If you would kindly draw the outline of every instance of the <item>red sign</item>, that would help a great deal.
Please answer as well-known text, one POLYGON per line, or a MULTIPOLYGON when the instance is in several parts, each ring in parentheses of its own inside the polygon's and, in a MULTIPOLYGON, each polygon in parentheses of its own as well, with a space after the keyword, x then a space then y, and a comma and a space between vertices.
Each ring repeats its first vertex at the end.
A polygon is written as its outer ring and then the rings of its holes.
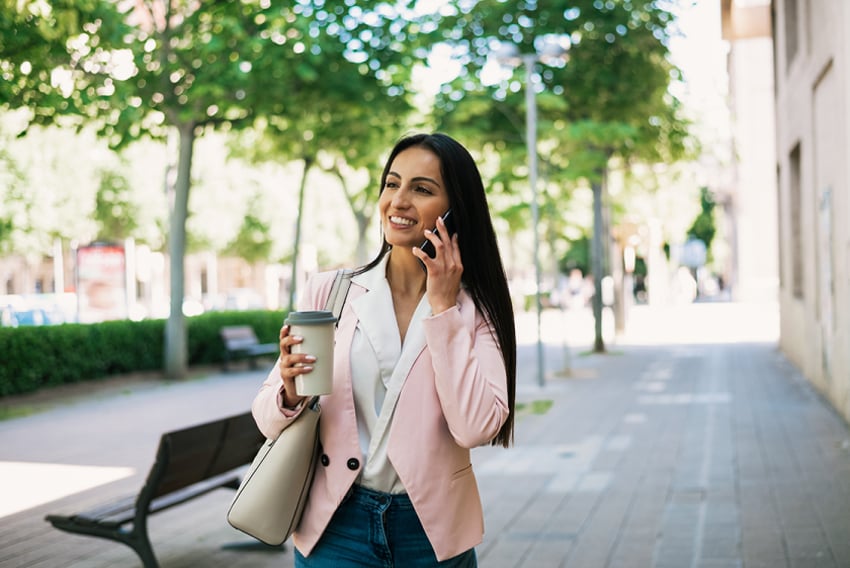
POLYGON ((77 249, 77 277, 78 315, 80 323, 88 323, 127 318, 125 254, 124 247, 117 245, 90 245, 77 249))

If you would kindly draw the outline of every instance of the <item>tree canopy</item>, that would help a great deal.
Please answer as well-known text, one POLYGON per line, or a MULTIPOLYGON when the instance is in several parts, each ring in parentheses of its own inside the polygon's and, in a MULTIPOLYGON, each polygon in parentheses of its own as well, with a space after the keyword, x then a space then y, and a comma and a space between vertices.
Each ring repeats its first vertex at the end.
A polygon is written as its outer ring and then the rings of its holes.
MULTIPOLYGON (((253 161, 303 162, 302 195, 309 170, 315 166, 338 176, 362 236, 373 212, 382 157, 394 140, 414 125, 451 132, 479 154, 499 213, 513 231, 527 227, 528 188, 522 68, 499 69, 494 56, 505 44, 541 56, 531 83, 536 92, 544 219, 547 238, 553 241, 566 234, 569 220, 559 215, 577 187, 602 180, 613 156, 621 163, 677 160, 683 153, 687 131, 667 86, 679 73, 668 61, 666 43, 673 19, 664 1, 537 0, 448 2, 428 11, 415 2, 271 0, 207 3, 160 0, 119 3, 109 0, 0 0, 0 108, 25 108, 29 112, 26 127, 37 124, 92 125, 112 147, 121 151, 140 139, 169 140, 176 174, 169 182, 169 247, 172 303, 166 343, 169 375, 184 374, 183 261, 195 139, 216 129, 232 136, 240 155, 253 161), (413 73, 437 46, 448 49, 460 72, 440 88, 432 108, 423 108, 413 86, 413 73), (543 56, 550 42, 568 49, 568 60, 550 61, 543 56)), ((265 251, 269 237, 259 211, 253 209, 230 245, 232 251, 265 251)), ((103 177, 98 212, 113 211, 116 218, 102 217, 101 226, 125 218, 120 176, 103 177)), ((10 217, 0 217, 0 240, 10 233, 10 217)))
POLYGON ((171 260, 171 309, 166 334, 166 372, 174 377, 185 374, 185 325, 182 314, 183 268, 194 140, 207 129, 239 129, 263 120, 267 126, 291 135, 280 138, 290 152, 308 152, 305 148, 321 144, 315 133, 329 138, 334 133, 322 129, 340 105, 358 105, 368 108, 405 93, 405 78, 410 67, 405 47, 405 19, 379 2, 358 3, 330 0, 318 6, 308 2, 270 2, 266 0, 201 4, 155 0, 130 4, 127 12, 118 11, 122 5, 106 0, 81 1, 67 5, 73 17, 66 15, 65 5, 25 2, 9 7, 13 15, 2 21, 4 31, 20 49, 4 51, 3 71, 20 82, 4 91, 3 106, 30 108, 32 123, 56 121, 56 108, 81 122, 92 121, 114 148, 121 148, 144 137, 163 139, 176 130, 178 142, 177 172, 170 199, 169 255, 171 260), (66 20, 71 21, 50 38, 51 28, 66 20))
MULTIPOLYGON (((680 76, 678 70, 669 62, 667 41, 673 31, 673 17, 665 2, 655 1, 552 0, 505 3, 495 0, 483 0, 455 7, 443 39, 464 63, 460 75, 441 90, 434 112, 442 128, 468 131, 471 139, 480 141, 481 151, 498 153, 502 166, 495 186, 515 196, 513 214, 531 205, 527 159, 524 152, 529 142, 524 135, 525 89, 535 92, 537 143, 533 150, 541 164, 544 232, 551 237, 564 234, 563 220, 556 212, 568 202, 575 186, 591 185, 594 196, 594 234, 593 273, 596 289, 600 289, 609 230, 605 226, 605 180, 613 157, 625 165, 636 159, 650 163, 680 159, 686 150, 687 126, 680 112, 680 103, 669 92, 670 82, 680 76), (536 66, 529 78, 520 78, 526 71, 515 56, 512 72, 493 73, 494 67, 505 67, 506 46, 535 61, 536 66), (566 49, 568 58, 550 56, 566 49)), ((593 297, 596 323, 595 350, 602 351, 601 302, 599 293, 593 297)))

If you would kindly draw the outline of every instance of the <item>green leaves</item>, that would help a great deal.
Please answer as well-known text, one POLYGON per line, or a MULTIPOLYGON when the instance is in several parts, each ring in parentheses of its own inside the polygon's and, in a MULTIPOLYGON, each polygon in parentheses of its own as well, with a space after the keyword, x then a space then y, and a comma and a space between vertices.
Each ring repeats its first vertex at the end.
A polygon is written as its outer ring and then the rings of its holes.
POLYGON ((493 148, 497 153, 502 167, 492 181, 514 193, 527 180, 527 155, 525 151, 525 91, 531 87, 536 93, 539 168, 544 188, 541 192, 543 210, 563 210, 573 190, 601 177, 611 158, 618 157, 622 163, 672 161, 682 158, 688 146, 687 124, 680 114, 680 104, 668 91, 671 81, 681 74, 668 60, 667 40, 674 31, 674 18, 662 2, 648 1, 638 3, 625 0, 556 0, 507 3, 496 0, 483 0, 472 3, 443 20, 442 38, 465 64, 464 72, 438 94, 434 116, 438 128, 461 134, 482 150, 493 148), (517 46, 519 54, 539 54, 530 86, 518 61, 511 72, 503 60, 500 78, 494 79, 493 70, 499 68, 496 56, 503 45, 517 46), (546 40, 570 43, 567 62, 549 62, 545 59, 546 40))

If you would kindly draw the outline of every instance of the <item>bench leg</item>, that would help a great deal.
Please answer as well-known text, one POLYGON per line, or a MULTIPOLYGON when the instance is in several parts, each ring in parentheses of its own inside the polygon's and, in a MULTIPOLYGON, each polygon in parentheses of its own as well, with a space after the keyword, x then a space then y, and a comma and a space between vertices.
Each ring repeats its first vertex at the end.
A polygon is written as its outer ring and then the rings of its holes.
POLYGON ((136 523, 131 531, 125 531, 119 528, 104 527, 96 524, 77 522, 74 518, 54 515, 48 515, 47 519, 55 528, 72 533, 109 539, 126 545, 133 549, 142 561, 144 568, 159 568, 154 552, 147 533, 147 528, 144 522, 140 526, 136 523))
POLYGON ((141 559, 145 568, 159 568, 155 555, 146 530, 142 533, 137 535, 136 543, 130 545, 137 553, 141 559))

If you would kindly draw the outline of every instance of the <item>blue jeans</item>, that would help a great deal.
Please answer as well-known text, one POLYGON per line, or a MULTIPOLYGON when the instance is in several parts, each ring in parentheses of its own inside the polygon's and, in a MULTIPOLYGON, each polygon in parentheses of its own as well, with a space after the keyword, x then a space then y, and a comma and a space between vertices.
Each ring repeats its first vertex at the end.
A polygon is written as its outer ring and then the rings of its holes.
POLYGON ((443 562, 438 561, 410 500, 406 494, 387 494, 355 486, 334 514, 326 530, 308 557, 304 556, 295 548, 295 568, 361 568, 366 567, 407 568, 428 567, 477 568, 477 559, 474 548, 443 562))

